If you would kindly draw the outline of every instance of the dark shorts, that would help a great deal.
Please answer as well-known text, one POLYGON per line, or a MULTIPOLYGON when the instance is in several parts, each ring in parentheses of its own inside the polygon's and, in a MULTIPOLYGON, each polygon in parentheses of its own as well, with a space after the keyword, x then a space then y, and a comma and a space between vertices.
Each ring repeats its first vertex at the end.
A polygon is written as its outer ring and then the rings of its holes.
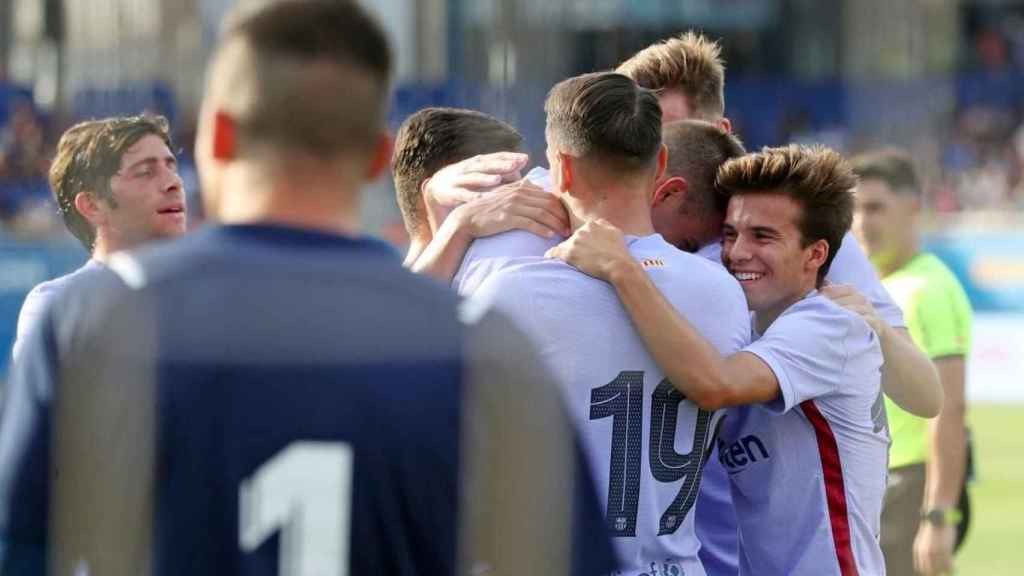
MULTIPOLYGON (((925 464, 921 463, 890 469, 881 518, 881 529, 880 542, 885 560, 888 576, 916 576, 913 566, 913 544, 920 522, 920 515, 924 499, 925 479, 925 464)), ((963 542, 970 524, 971 514, 970 502, 967 485, 974 475, 972 444, 968 435, 967 455, 968 459, 966 476, 967 480, 962 487, 957 507, 961 513, 961 521, 957 528, 956 548, 958 551, 963 542)))
POLYGON ((886 565, 887 576, 915 576, 913 565, 913 543, 920 524, 920 515, 924 496, 925 480, 925 464, 921 463, 890 469, 881 518, 881 527, 880 542, 886 565))

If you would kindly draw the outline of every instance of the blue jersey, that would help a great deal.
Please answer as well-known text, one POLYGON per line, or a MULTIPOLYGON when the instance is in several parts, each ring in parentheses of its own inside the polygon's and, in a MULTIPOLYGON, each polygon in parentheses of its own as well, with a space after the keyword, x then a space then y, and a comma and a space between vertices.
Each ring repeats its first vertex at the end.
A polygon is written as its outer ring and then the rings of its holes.
POLYGON ((18 316, 15 341, 13 345, 12 356, 17 357, 21 346, 30 330, 37 324, 48 306, 54 300, 60 299, 67 290, 73 290, 78 283, 91 276, 104 267, 102 263, 95 259, 91 259, 78 269, 68 274, 36 285, 26 296, 18 316))
MULTIPOLYGON (((135 567, 150 564, 155 574, 454 574, 460 522, 487 517, 486 490, 461 484, 462 469, 500 465, 461 451, 467 437, 475 450, 491 450, 525 471, 526 465, 465 431, 464 412, 486 412, 489 391, 469 385, 483 375, 501 379, 536 361, 518 354, 517 334, 495 317, 482 318, 469 328, 458 321, 456 296, 432 282, 405 272, 391 249, 378 242, 273 226, 231 226, 205 230, 173 243, 111 258, 111 274, 52 308, 15 368, 11 402, 4 405, 0 431, 14 433, 0 445, 0 534, 17 549, 43 545, 49 536, 60 573, 83 568, 97 574, 109 573, 96 553, 104 531, 120 532, 146 553, 135 567), (499 355, 482 345, 481 331, 512 339, 511 353, 499 355), (61 474, 47 474, 50 449, 61 474), (97 514, 121 518, 114 525, 97 514), (459 507, 467 493, 476 500, 459 507)), ((577 476, 579 500, 564 506, 577 515, 575 548, 597 548, 577 555, 576 574, 599 574, 613 567, 597 504, 585 475, 577 476)), ((473 534, 464 562, 502 565, 493 545, 473 534)), ((544 420, 558 420, 558 404, 546 401, 539 387, 519 389, 544 420)), ((15 573, 15 563, 31 555, 8 554, 4 558, 5 573, 15 573)), ((545 456, 521 451, 546 466, 545 456)), ((568 501, 572 482, 559 500, 568 501)))

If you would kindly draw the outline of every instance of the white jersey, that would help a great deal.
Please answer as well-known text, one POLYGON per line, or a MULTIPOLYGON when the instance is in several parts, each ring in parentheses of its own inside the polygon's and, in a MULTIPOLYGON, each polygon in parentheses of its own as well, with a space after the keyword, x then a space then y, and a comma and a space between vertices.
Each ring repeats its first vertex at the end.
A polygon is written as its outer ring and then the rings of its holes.
POLYGON ((452 281, 452 286, 460 295, 471 296, 486 279, 496 272, 518 262, 524 258, 542 258, 546 251, 564 241, 562 237, 547 238, 522 230, 514 230, 488 237, 476 239, 469 246, 461 264, 452 281))
POLYGON ((719 460, 731 477, 732 496, 740 529, 739 556, 740 574, 805 576, 885 574, 879 540, 879 521, 886 480, 889 439, 880 385, 881 352, 877 336, 862 318, 841 308, 827 298, 814 292, 787 309, 760 338, 744 349, 766 362, 779 380, 780 396, 772 402, 729 410, 718 445, 719 460))
MULTIPOLYGON (((479 285, 469 303, 469 307, 498 307, 523 329, 537 347, 564 392, 572 418, 578 426, 601 496, 605 499, 607 524, 623 563, 622 574, 632 576, 644 574, 705 574, 698 559, 699 544, 695 536, 692 510, 698 491, 700 473, 718 418, 689 402, 668 382, 647 351, 611 285, 585 275, 561 261, 525 257, 509 261, 479 285)), ((749 342, 749 317, 743 293, 737 282, 719 266, 673 248, 658 235, 626 238, 631 254, 643 264, 654 283, 680 313, 723 354, 733 354, 749 342)))
MULTIPOLYGON (((728 477, 718 458, 709 462, 705 468, 696 514, 697 532, 702 542, 701 557, 710 576, 736 575, 739 565, 737 541, 736 513, 731 500, 728 477)), ((851 285, 867 297, 881 317, 894 327, 905 327, 902 312, 882 285, 874 269, 852 234, 847 232, 826 277, 829 282, 851 285)), ((699 255, 721 264, 721 242, 715 241, 704 246, 698 251, 699 255)))

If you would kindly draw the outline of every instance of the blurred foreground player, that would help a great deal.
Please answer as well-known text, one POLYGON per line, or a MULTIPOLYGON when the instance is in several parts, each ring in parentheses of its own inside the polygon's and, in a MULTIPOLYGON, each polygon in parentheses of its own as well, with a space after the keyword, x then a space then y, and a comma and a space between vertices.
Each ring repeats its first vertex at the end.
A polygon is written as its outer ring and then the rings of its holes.
POLYGON ((882 515, 881 543, 889 576, 950 573, 953 568, 953 553, 963 531, 964 515, 960 505, 966 502, 965 484, 967 453, 964 392, 966 369, 965 360, 970 350, 972 313, 968 297, 953 273, 937 257, 921 250, 918 225, 922 190, 910 157, 897 150, 882 150, 854 158, 852 164, 860 179, 857 191, 857 209, 854 228, 881 276, 884 285, 902 307, 911 335, 936 365, 946 396, 940 416, 930 422, 909 414, 887 399, 886 407, 892 439, 888 487, 882 515))
POLYGON ((28 331, 34 327, 50 302, 61 298, 64 292, 74 290, 81 278, 91 276, 115 252, 133 248, 156 239, 180 236, 186 229, 186 205, 182 179, 179 175, 167 122, 163 117, 135 116, 85 121, 70 128, 61 136, 49 174, 49 182, 66 226, 90 254, 90 259, 79 269, 67 275, 38 284, 27 296, 19 314, 13 356, 17 355, 28 331))
MULTIPOLYGON (((567 574, 594 574, 615 568, 591 485, 572 471, 579 460, 562 407, 518 333, 494 315, 477 318, 470 328, 458 323, 454 295, 405 271, 388 247, 358 235, 359 187, 387 165, 389 145, 383 126, 391 58, 381 29, 353 1, 293 0, 234 15, 214 56, 201 113, 197 149, 207 214, 220 223, 179 242, 112 259, 110 272, 48 313, 15 369, 8 414, 25 414, 12 434, 20 439, 1 464, 14 476, 0 490, 10 498, 5 537, 18 541, 21 556, 49 540, 49 572, 56 574, 342 575, 353 574, 567 574), (53 459, 48 458, 51 404, 53 459), (36 517, 35 531, 17 531, 36 517), (456 547, 460 513, 463 537, 456 547)), ((3 559, 7 573, 24 574, 13 555, 3 559)))

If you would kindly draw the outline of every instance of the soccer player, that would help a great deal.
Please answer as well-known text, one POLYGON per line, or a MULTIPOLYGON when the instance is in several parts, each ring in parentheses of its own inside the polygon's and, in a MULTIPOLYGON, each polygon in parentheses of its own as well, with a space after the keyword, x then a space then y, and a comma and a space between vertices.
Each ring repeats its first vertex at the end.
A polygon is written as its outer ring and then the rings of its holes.
POLYGON ((681 393, 705 410, 754 404, 729 411, 718 445, 719 459, 729 473, 740 534, 740 574, 778 575, 875 574, 885 571, 877 537, 885 481, 888 441, 880 385, 882 357, 877 335, 863 319, 817 292, 852 219, 854 175, 839 155, 827 149, 792 146, 765 150, 726 162, 718 174, 718 185, 729 197, 723 244, 723 263, 741 285, 753 315, 755 341, 740 352, 724 358, 677 312, 626 248, 619 230, 605 222, 593 222, 576 231, 573 237, 548 253, 612 284, 652 354, 681 393))
POLYGON ((909 156, 897 150, 884 150, 853 158, 852 165, 859 178, 854 229, 883 279, 883 283, 903 309, 910 332, 917 344, 931 357, 938 370, 946 398, 940 415, 931 422, 915 417, 887 400, 886 407, 892 439, 889 466, 889 481, 882 513, 881 541, 889 576, 952 573, 954 551, 962 518, 958 509, 965 481, 966 456, 964 384, 965 378, 965 359, 970 350, 972 313, 968 298, 954 275, 938 258, 920 249, 918 224, 922 189, 909 156))
POLYGON ((182 180, 179 175, 167 123, 163 117, 135 116, 86 121, 69 128, 61 137, 49 174, 49 181, 66 226, 90 253, 90 258, 81 268, 67 275, 39 284, 27 295, 19 315, 13 353, 16 357, 26 335, 52 300, 59 299, 64 292, 74 290, 79 279, 93 274, 114 252, 133 248, 154 239, 180 236, 186 230, 186 206, 182 180))
MULTIPOLYGON (((522 137, 513 127, 493 117, 473 110, 452 108, 425 108, 407 118, 397 132, 392 162, 392 169, 398 203, 411 243, 404 265, 416 271, 425 271, 450 278, 458 264, 449 262, 447 271, 443 272, 434 264, 439 255, 426 251, 436 233, 442 239, 433 245, 451 245, 451 250, 464 250, 473 239, 519 228, 541 235, 568 234, 567 216, 563 206, 554 196, 526 182, 515 183, 450 209, 433 203, 426 192, 435 177, 442 179, 449 175, 457 179, 462 173, 443 169, 454 164, 457 171, 476 161, 480 154, 494 154, 509 164, 500 175, 474 175, 484 180, 476 182, 458 181, 458 185, 486 186, 501 180, 519 180, 518 167, 525 163, 526 155, 519 153, 522 137), (489 180, 488 176, 497 176, 497 180, 489 180)), ((449 179, 444 186, 450 187, 456 183, 449 179)))
MULTIPOLYGON (((655 183, 652 194, 648 197, 650 216, 654 230, 673 246, 691 252, 707 237, 719 235, 724 209, 721 200, 715 192, 714 182, 717 169, 728 159, 741 156, 745 151, 737 138, 714 125, 700 120, 685 120, 662 125, 662 139, 668 154, 665 170, 655 183)), ((489 275, 516 259, 526 256, 540 256, 563 239, 557 235, 542 236, 527 230, 518 230, 474 241, 462 251, 450 245, 444 249, 458 258, 460 265, 452 280, 453 285, 460 294, 470 296, 489 275)))
POLYGON ((567 574, 605 574, 615 566, 596 499, 575 448, 559 396, 518 333, 498 316, 472 316, 469 328, 457 322, 455 295, 406 271, 388 247, 358 234, 359 188, 386 168, 391 150, 384 126, 391 56, 382 29, 355 1, 292 0, 243 9, 230 19, 211 63, 196 146, 207 215, 219 223, 182 240, 111 258, 110 269, 48 311, 15 365, 10 394, 0 415, 0 533, 10 545, 0 563, 5 574, 43 573, 42 545, 49 539, 49 571, 58 574, 463 574, 567 574))
MULTIPOLYGON (((847 234, 829 270, 822 293, 855 310, 870 310, 873 317, 885 321, 872 324, 878 331, 886 360, 883 371, 883 388, 898 405, 918 416, 931 417, 938 413, 942 392, 931 362, 912 342, 904 325, 901 311, 882 286, 872 266, 851 235, 847 234)), ((656 90, 667 120, 678 117, 696 117, 730 130, 731 124, 724 116, 724 67, 717 44, 698 34, 687 34, 653 45, 623 63, 618 69, 649 89, 656 90)), ((710 574, 735 574, 737 570, 736 530, 725 471, 714 457, 707 465, 697 507, 697 527, 702 545, 701 558, 710 574)), ((552 243, 520 233, 512 233, 518 239, 499 246, 493 239, 486 240, 489 250, 476 249, 477 256, 462 260, 462 252, 456 253, 463 270, 481 267, 480 277, 488 273, 484 263, 536 254, 552 243)), ((720 262, 720 235, 704 233, 699 253, 716 262, 720 262)), ((472 181, 474 176, 490 176, 497 170, 479 159, 474 166, 481 170, 481 174, 465 173, 459 175, 472 181)), ((689 228, 714 231, 722 221, 715 219, 708 227, 690 223, 689 228)), ((475 284, 463 281, 461 271, 456 283, 461 291, 472 290, 475 284)), ((456 187, 450 195, 452 202, 461 201, 466 195, 456 187)), ((447 192, 434 185, 433 197, 448 197, 447 192)), ((690 217, 681 215, 676 224, 681 224, 690 217)), ((506 159, 497 158, 494 166, 501 166, 506 159)))
MULTIPOLYGON (((941 403, 941 392, 931 363, 910 340, 899 309, 882 287, 872 266, 853 238, 848 234, 835 256, 827 277, 828 283, 845 286, 825 286, 822 292, 860 309, 869 301, 876 315, 885 321, 877 324, 886 360, 882 381, 886 390, 899 405, 920 416, 933 416, 941 403)), ((726 130, 732 125, 724 115, 724 66, 718 45, 701 35, 689 32, 646 48, 621 64, 618 70, 635 79, 640 85, 657 91, 665 122, 677 118, 696 118, 710 122, 726 130)), ((701 557, 709 574, 735 574, 738 566, 735 515, 731 505, 726 472, 714 457, 707 465, 697 506, 697 528, 702 544, 701 557)), ((506 259, 538 254, 552 243, 521 233, 512 233, 518 239, 500 244, 494 238, 470 250, 470 257, 463 260, 461 251, 455 256, 462 265, 455 282, 461 292, 472 291, 479 281, 472 278, 486 277, 493 263, 506 259), (465 279, 466 270, 478 270, 465 279)), ((688 240, 675 244, 685 250, 699 244, 698 253, 713 261, 720 262, 720 226, 723 213, 719 211, 694 211, 677 214, 674 227, 688 230, 688 240)), ((667 228, 657 230, 668 238, 674 234, 667 228)), ((435 188, 435 196, 442 196, 445 192, 435 188)))
MULTIPOLYGON (((679 117, 696 117, 719 125, 728 131, 732 125, 724 115, 724 65, 718 44, 699 34, 688 32, 677 38, 672 38, 646 48, 622 63, 617 70, 635 79, 641 86, 658 91, 660 104, 667 110, 666 120, 679 117)), ((928 359, 913 343, 905 327, 901 312, 881 285, 873 268, 851 234, 846 234, 827 278, 830 284, 850 285, 866 298, 885 322, 879 324, 879 332, 886 361, 883 377, 883 386, 887 394, 900 405, 920 416, 932 417, 940 411, 942 395, 935 371, 928 359)), ((707 257, 716 258, 721 239, 714 238, 702 248, 707 257)), ((825 289, 826 296, 832 292, 825 289)))
POLYGON ((664 122, 693 118, 712 122, 728 133, 732 131, 731 121, 724 116, 724 82, 725 70, 718 43, 700 34, 688 30, 678 37, 670 38, 647 47, 620 64, 615 70, 634 79, 640 86, 657 91, 664 122))
MULTIPOLYGON (((503 309, 530 336, 561 386, 577 426, 581 430, 600 493, 606 496, 606 521, 623 563, 623 574, 702 574, 691 511, 698 493, 701 471, 717 422, 712 412, 701 410, 674 389, 654 363, 609 287, 555 260, 527 257, 510 261, 486 277, 469 302, 475 307, 503 309)), ((719 266, 675 249, 656 233, 651 222, 651 196, 667 158, 661 143, 661 113, 654 95, 619 73, 587 74, 558 83, 546 100, 548 156, 556 193, 567 206, 574 228, 597 217, 614 221, 628 234, 629 254, 645 264, 644 273, 672 298, 672 307, 692 321, 722 355, 740 349, 749 339, 749 318, 738 284, 719 266)))

